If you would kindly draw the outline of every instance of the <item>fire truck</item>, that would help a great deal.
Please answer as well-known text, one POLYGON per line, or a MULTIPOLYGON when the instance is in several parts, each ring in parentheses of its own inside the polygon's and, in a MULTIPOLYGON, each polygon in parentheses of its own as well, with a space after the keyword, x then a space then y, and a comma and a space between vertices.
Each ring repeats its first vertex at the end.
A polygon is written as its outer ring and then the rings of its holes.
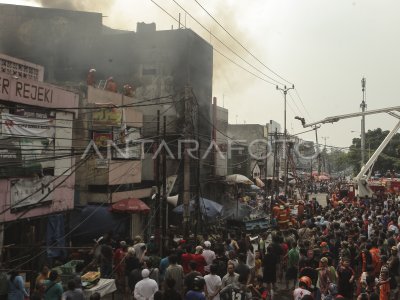
MULTIPOLYGON (((307 124, 304 118, 302 118, 297 116, 294 118, 300 120, 304 128, 311 127, 316 128, 318 124, 322 124, 338 122, 339 120, 370 115, 378 114, 382 113, 387 114, 398 119, 398 122, 385 138, 376 150, 369 159, 366 164, 362 166, 360 171, 354 179, 353 178, 354 187, 356 187, 356 191, 355 195, 362 197, 371 197, 373 194, 373 189, 370 185, 370 180, 373 166, 375 162, 386 146, 397 132, 400 128, 400 106, 392 107, 379 109, 348 114, 329 117, 319 121, 307 124)), ((400 191, 399 190, 398 180, 390 180, 388 185, 391 185, 386 189, 392 192, 400 191)))

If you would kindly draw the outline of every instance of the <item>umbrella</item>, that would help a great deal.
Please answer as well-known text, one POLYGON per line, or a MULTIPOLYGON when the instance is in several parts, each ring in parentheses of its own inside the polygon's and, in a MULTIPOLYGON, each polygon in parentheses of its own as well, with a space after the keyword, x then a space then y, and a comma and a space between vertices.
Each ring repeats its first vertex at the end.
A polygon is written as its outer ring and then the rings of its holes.
POLYGON ((318 180, 323 181, 329 180, 330 179, 329 176, 324 175, 320 175, 319 177, 318 175, 318 180))
POLYGON ((128 199, 124 199, 117 202, 112 205, 110 210, 113 212, 130 213, 149 213, 150 209, 144 202, 139 199, 135 198, 126 198, 128 199))
POLYGON ((234 174, 226 176, 226 180, 228 183, 237 184, 243 184, 252 185, 254 184, 250 179, 243 175, 239 174, 234 174))
POLYGON ((261 188, 265 186, 264 182, 259 178, 257 177, 256 176, 255 181, 256 185, 261 188))
MULTIPOLYGON (((200 198, 200 207, 202 214, 212 218, 222 214, 223 206, 211 200, 204 198, 200 198)), ((180 205, 173 209, 173 212, 180 214, 183 214, 183 205, 180 205)), ((191 212, 194 211, 195 204, 195 200, 191 200, 189 208, 191 212)))
POLYGON ((252 190, 261 190, 259 189, 261 188, 256 185, 251 185, 250 188, 252 190))

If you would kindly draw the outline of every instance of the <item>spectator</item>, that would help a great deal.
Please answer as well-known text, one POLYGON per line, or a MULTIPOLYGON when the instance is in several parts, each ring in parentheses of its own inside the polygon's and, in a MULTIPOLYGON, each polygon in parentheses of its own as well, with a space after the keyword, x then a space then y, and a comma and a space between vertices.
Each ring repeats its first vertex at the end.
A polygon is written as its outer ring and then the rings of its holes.
POLYGON ((148 269, 143 269, 141 274, 143 279, 138 282, 135 286, 134 291, 134 296, 135 300, 151 300, 154 298, 154 294, 158 291, 158 286, 156 282, 152 279, 148 278, 150 273, 148 269))
POLYGON ((205 284, 206 282, 206 287, 205 292, 207 299, 212 300, 220 300, 219 293, 222 287, 222 283, 221 278, 217 275, 216 274, 217 270, 217 266, 215 265, 211 265, 210 268, 210 274, 204 276, 205 284))

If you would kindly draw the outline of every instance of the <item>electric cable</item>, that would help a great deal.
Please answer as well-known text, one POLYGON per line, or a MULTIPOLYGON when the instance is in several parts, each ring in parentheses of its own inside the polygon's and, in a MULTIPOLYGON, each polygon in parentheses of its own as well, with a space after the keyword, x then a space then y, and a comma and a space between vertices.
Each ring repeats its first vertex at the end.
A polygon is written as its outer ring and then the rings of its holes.
POLYGON ((284 81, 290 84, 291 85, 293 85, 293 83, 292 83, 281 76, 270 68, 259 59, 249 50, 236 38, 227 30, 225 28, 215 17, 213 17, 209 11, 205 9, 205 7, 200 4, 197 0, 193 0, 216 22, 237 44, 238 44, 249 54, 257 61, 272 73, 284 81))
MULTIPOLYGON (((194 17, 184 8, 175 0, 171 0, 177 5, 187 14, 198 24, 212 36, 227 49, 245 63, 266 77, 277 83, 271 83, 273 84, 271 85, 281 84, 279 85, 284 85, 283 83, 266 74, 261 70, 246 60, 231 48, 224 42, 210 31, 200 22, 194 17)), ((154 0, 150 0, 153 2, 154 4, 154 0)))
MULTIPOLYGON (((97 211, 99 209, 105 205, 107 203, 105 202, 102 203, 96 207, 96 209, 92 212, 82 221, 73 228, 66 234, 61 238, 58 239, 63 239, 70 235, 71 234, 84 223, 92 217, 97 211)), ((24 265, 29 262, 35 259, 46 252, 47 252, 47 248, 39 253, 28 260, 19 265, 14 268, 13 269, 13 270, 17 270, 24 265)), ((56 241, 51 245, 47 247, 50 248, 53 246, 59 241, 56 241)), ((120 184, 115 192, 116 192, 121 188, 122 184, 120 184)), ((129 171, 129 170, 123 175, 124 177, 129 171)), ((4 228, 3 231, 5 230, 4 228)))
MULTIPOLYGON (((277 82, 282 85, 284 85, 283 84, 273 78, 270 77, 257 68, 252 65, 245 60, 239 55, 230 48, 222 41, 217 37, 211 33, 209 33, 213 36, 223 45, 235 55, 247 64, 268 78, 269 78, 273 81, 277 82)), ((151 0, 154 4, 162 10, 173 19, 178 22, 180 22, 173 16, 165 9, 153 0, 151 0)), ((210 31, 206 28, 188 13, 196 22, 208 32, 210 31)), ((274 86, 276 86, 276 84, 264 79, 261 79, 264 81, 274 86)), ((216 50, 213 46, 213 50, 222 55, 220 51, 216 50)), ((248 70, 246 71, 250 73, 250 75, 254 73, 248 70)), ((255 76, 260 79, 262 78, 259 76, 255 76)), ((185 9, 181 8, 185 11, 186 13, 185 9)), ((176 4, 180 6, 178 3, 176 4)))

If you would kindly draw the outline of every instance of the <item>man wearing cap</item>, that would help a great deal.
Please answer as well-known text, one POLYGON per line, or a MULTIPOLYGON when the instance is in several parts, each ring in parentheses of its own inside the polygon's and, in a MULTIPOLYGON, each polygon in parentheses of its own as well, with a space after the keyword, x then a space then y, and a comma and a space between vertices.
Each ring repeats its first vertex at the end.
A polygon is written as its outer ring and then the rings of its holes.
POLYGON ((135 286, 134 293, 134 298, 137 300, 150 300, 154 299, 154 295, 158 290, 158 286, 155 280, 149 278, 150 271, 147 269, 143 269, 141 273, 143 279, 138 282, 135 286))
POLYGON ((204 247, 205 247, 202 253, 202 255, 204 258, 206 262, 206 266, 204 267, 205 273, 210 273, 210 267, 216 257, 215 252, 210 249, 211 247, 211 242, 209 241, 205 241, 204 243, 204 247))
POLYGON ((114 77, 109 77, 107 80, 105 90, 112 92, 117 93, 117 85, 113 78, 114 77))
POLYGON ((95 74, 96 70, 92 68, 92 69, 89 70, 87 77, 87 86, 95 86, 95 74))

